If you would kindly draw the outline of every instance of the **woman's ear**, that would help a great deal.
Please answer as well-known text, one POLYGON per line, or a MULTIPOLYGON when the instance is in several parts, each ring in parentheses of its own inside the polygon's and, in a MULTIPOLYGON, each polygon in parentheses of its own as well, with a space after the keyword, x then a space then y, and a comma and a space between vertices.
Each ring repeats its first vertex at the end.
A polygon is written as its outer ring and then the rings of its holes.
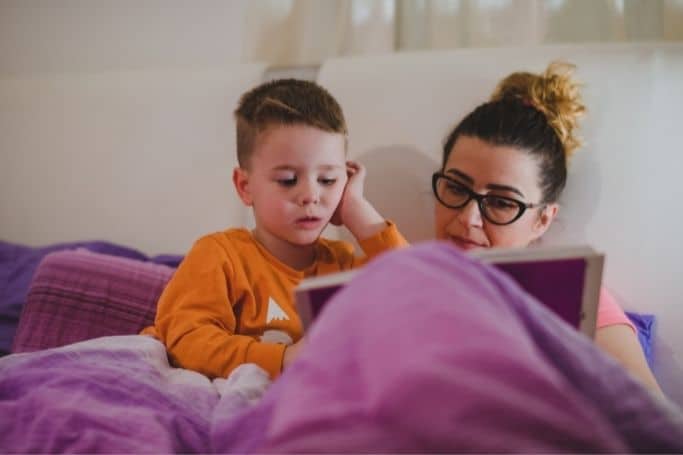
POLYGON ((535 239, 539 239, 548 229, 551 225, 557 215, 559 208, 559 204, 555 203, 549 203, 540 211, 539 216, 535 223, 534 228, 535 239))
POLYGON ((249 175, 248 171, 238 166, 234 168, 232 177, 234 185, 239 197, 246 206, 251 206, 253 203, 252 195, 251 194, 249 184, 249 175))

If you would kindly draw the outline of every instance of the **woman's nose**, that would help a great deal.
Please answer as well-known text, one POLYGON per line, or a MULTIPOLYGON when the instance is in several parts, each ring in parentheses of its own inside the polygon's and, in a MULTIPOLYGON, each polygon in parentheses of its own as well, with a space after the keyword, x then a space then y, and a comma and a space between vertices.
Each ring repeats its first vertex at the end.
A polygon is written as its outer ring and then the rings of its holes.
POLYGON ((457 217, 464 225, 471 226, 475 226, 479 227, 482 226, 482 217, 478 203, 475 199, 471 199, 465 206, 458 209, 458 213, 457 217))

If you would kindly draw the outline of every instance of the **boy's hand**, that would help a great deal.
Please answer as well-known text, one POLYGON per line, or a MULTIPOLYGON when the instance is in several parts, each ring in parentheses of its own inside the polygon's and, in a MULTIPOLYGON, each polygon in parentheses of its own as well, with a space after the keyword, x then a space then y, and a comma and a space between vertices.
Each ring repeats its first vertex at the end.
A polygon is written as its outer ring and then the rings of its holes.
POLYGON ((304 338, 301 338, 300 340, 293 344, 286 347, 284 354, 282 365, 283 370, 287 368, 298 356, 304 341, 304 338))
POLYGON ((386 225, 385 220, 365 198, 363 194, 364 190, 364 183, 366 175, 366 168, 360 163, 353 161, 347 161, 347 171, 348 179, 340 203, 331 220, 332 225, 344 225, 349 229, 357 240, 362 240, 371 236, 383 229, 386 225))
POLYGON ((348 206, 347 201, 350 199, 354 199, 363 198, 364 183, 366 171, 364 166, 357 162, 347 160, 346 165, 348 179, 346 183, 342 197, 338 206, 330 221, 333 225, 338 226, 344 225, 344 207, 348 206))

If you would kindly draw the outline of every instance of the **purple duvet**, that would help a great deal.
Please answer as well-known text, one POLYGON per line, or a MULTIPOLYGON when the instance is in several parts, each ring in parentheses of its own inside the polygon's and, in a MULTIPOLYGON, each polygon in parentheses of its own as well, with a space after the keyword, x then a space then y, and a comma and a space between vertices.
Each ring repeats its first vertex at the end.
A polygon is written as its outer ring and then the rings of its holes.
POLYGON ((270 386, 262 370, 246 364, 227 379, 210 381, 197 373, 169 367, 162 345, 149 337, 129 336, 102 338, 46 351, 11 355, 0 359, 0 452, 369 452, 632 451, 683 452, 683 418, 676 407, 653 396, 583 337, 524 294, 513 282, 491 268, 473 262, 446 245, 428 244, 381 256, 336 296, 310 331, 305 349, 295 364, 270 386))

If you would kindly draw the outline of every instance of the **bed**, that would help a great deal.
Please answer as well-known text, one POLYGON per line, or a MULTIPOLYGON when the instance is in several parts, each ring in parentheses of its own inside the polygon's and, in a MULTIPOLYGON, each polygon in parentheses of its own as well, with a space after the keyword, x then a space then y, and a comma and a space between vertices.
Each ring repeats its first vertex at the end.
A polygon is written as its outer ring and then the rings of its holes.
POLYGON ((134 334, 150 320, 157 295, 172 272, 170 266, 78 249, 67 249, 47 254, 36 271, 13 346, 15 353, 0 359, 0 446, 6 452, 185 452, 369 452, 630 451, 678 452, 683 449, 683 415, 677 405, 650 394, 588 340, 521 291, 513 281, 494 269, 475 262, 446 244, 426 243, 407 250, 384 255, 370 265, 331 301, 310 332, 308 345, 301 358, 274 382, 256 365, 243 365, 226 378, 210 380, 198 373, 170 366, 163 345, 153 338, 134 334))

